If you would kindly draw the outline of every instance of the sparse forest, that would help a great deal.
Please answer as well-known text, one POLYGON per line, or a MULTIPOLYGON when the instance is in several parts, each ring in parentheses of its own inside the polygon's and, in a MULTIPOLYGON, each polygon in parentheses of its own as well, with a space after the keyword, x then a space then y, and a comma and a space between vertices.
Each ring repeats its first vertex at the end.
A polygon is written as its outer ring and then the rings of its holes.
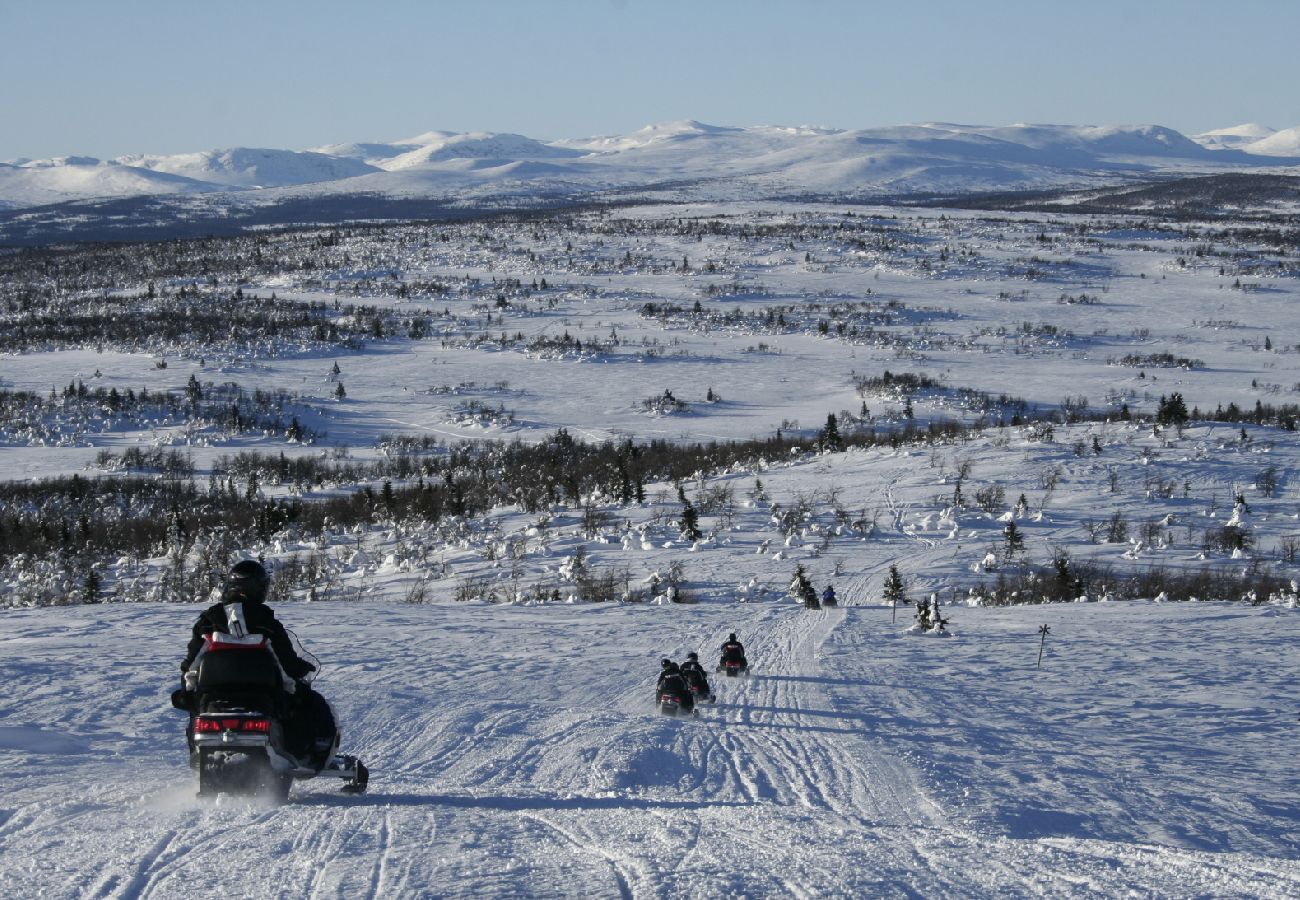
POLYGON ((227 556, 249 552, 271 558, 286 596, 361 597, 380 569, 410 598, 550 599, 578 589, 583 599, 651 599, 671 577, 674 597, 780 595, 787 559, 816 577, 851 576, 848 602, 884 603, 900 570, 918 590, 977 605, 1146 596, 1268 598, 1293 596, 1297 561, 1293 435, 1300 409, 1300 349, 1271 315, 1241 308, 1247 296, 1282 315, 1300 269, 1289 243, 1243 223, 1042 215, 1021 218, 816 205, 785 210, 732 208, 686 217, 662 208, 506 215, 456 221, 269 231, 243 237, 32 248, 0 253, 0 436, 18 469, 0 488, 0 567, 10 605, 204 597, 227 556), (1186 296, 1186 320, 1169 323, 1165 302, 1186 296), (735 481, 760 477, 767 489, 739 497, 735 481), (582 563, 555 568, 545 561, 557 552, 582 563))

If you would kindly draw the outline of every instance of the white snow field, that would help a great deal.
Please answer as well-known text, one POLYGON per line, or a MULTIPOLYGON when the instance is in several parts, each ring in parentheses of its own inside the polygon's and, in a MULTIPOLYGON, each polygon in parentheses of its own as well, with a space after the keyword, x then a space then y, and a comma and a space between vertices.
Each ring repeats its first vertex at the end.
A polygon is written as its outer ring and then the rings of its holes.
POLYGON ((61 248, 31 258, 32 284, 3 285, 0 453, 8 488, 77 474, 64 494, 3 494, 3 536, 44 529, 40 551, 7 553, 0 568, 0 897, 1300 897, 1300 793, 1294 773, 1300 582, 1300 444, 1292 427, 1300 380, 1295 236, 1274 218, 1233 223, 732 202, 391 227, 349 227, 129 248, 61 248), (287 806, 197 801, 178 713, 167 704, 190 628, 229 554, 262 555, 278 571, 277 612, 326 666, 318 684, 338 709, 345 745, 373 769, 370 793, 345 798, 334 783, 297 783, 287 806), (560 428, 592 444, 803 438, 729 465, 707 456, 675 485, 658 474, 635 501, 604 485, 530 505, 509 494, 481 515, 398 516, 378 501, 387 477, 410 490, 420 470, 375 469, 429 438, 412 459, 447 460, 456 441, 486 439, 544 447, 560 428), (255 507, 373 493, 357 521, 232 534, 167 535, 91 554, 94 518, 158 518, 157 507, 76 511, 77 484, 166 477, 145 455, 181 455, 209 496, 231 492, 255 507), (698 650, 707 663, 733 629, 749 647, 753 677, 717 682, 719 701, 688 721, 658 716, 650 700, 659 658, 698 650), (186 417, 182 404, 114 408, 107 393, 183 397, 192 382, 211 396, 229 382, 273 395, 318 438, 186 417), (881 605, 890 566, 900 569, 910 599, 937 593, 951 622, 948 637, 909 633, 913 608, 881 605), (249 309, 273 296, 316 304, 311 327, 254 333, 249 309), (243 475, 232 458, 247 452, 322 463, 322 479, 243 475), (819 454, 811 441, 832 413, 846 437, 916 427, 914 438, 819 454), (231 311, 216 337, 164 333, 152 298, 201 325, 205 303, 231 311), (844 608, 808 612, 785 595, 797 565, 821 588, 833 581, 844 608), (1164 570, 1192 577, 1197 602, 1163 603, 1164 590, 1120 590, 1164 570), (1173 392, 1220 420, 1155 427, 1159 401, 1173 392), (1053 596, 1089 602, 999 607, 978 590, 1007 578, 1021 601, 1053 596), (701 538, 683 538, 678 488, 698 506, 701 538), (929 423, 982 421, 984 428, 923 441, 929 423), (585 603, 578 562, 611 582, 585 603), (313 336, 358 326, 352 342, 313 336), (1069 559, 1065 594, 1052 573, 1069 559), (685 408, 656 405, 670 389, 685 408), (1094 567, 1077 589, 1075 563, 1094 567))
POLYGON ((912 635, 880 605, 808 612, 787 603, 507 607, 378 603, 280 604, 279 614, 325 664, 316 686, 334 700, 349 750, 363 755, 374 771, 369 794, 345 798, 330 783, 298 782, 287 806, 199 801, 185 761, 182 720, 166 701, 195 607, 151 604, 10 611, 0 634, 0 855, 0 897, 940 897, 1293 897, 1300 893, 1300 793, 1293 772, 1300 621, 1292 611, 1227 604, 1100 604, 953 610, 949 638, 912 635), (698 649, 707 661, 730 629, 747 642, 752 677, 714 680, 719 701, 690 720, 662 717, 650 703, 658 657, 698 649), (1051 627, 1041 669, 1035 668, 1041 624, 1051 627))

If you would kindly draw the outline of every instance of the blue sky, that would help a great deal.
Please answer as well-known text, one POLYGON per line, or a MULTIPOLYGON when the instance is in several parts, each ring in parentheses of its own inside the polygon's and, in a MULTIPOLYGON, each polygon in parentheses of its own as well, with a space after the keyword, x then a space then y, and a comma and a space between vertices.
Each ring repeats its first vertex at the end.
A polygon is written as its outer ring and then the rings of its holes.
POLYGON ((973 123, 1162 124, 1189 133, 1254 121, 1282 129, 1300 124, 1300 3, 1293 0, 1032 2, 689 0, 432 0, 409 2, 114 0, 0 0, 0 159, 75 154, 108 157, 130 152, 171 153, 234 146, 304 148, 332 142, 397 139, 430 130, 517 132, 544 139, 624 132, 652 123, 687 118, 723 125, 812 124, 851 128, 937 120, 973 123))

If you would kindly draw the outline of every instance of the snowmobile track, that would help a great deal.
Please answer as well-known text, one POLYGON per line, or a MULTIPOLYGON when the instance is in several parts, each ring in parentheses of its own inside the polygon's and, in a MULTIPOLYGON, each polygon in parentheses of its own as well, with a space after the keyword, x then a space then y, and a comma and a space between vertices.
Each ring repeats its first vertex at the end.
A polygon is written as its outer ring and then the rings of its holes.
MULTIPOLYGON (((1016 646, 1022 623, 1009 612, 986 611, 1001 630, 986 631, 987 651, 960 636, 952 642, 908 638, 880 607, 854 605, 815 611, 786 602, 684 607, 512 608, 380 605, 384 628, 347 627, 349 658, 338 665, 350 688, 330 693, 353 749, 386 775, 366 796, 341 797, 330 783, 300 782, 285 805, 197 802, 175 711, 141 705, 121 712, 115 753, 28 757, 0 772, 9 786, 0 831, 0 896, 26 896, 35 884, 47 898, 276 897, 529 896, 711 897, 994 896, 1167 894, 1289 898, 1300 888, 1300 866, 1263 842, 1247 851, 1202 852, 1124 832, 1167 825, 1162 817, 1183 808, 1167 797, 1146 822, 1127 810, 1102 823, 1110 832, 1089 837, 1045 804, 1040 822, 1001 824, 991 815, 1007 808, 1040 810, 1003 790, 988 801, 984 782, 1016 767, 996 752, 1017 720, 1035 713, 1022 693, 961 671, 1016 646), (693 720, 655 715, 648 699, 659 657, 695 649, 707 655, 734 629, 755 667, 748 678, 713 679, 720 701, 693 720), (405 660, 401 676, 370 662, 395 652, 405 660), (70 795, 70 779, 87 787, 70 795)), ((107 607, 56 611, 59 616, 109 621, 111 633, 141 647, 146 662, 121 668, 125 696, 149 698, 175 609, 107 607)), ((1086 777, 1063 754, 1080 716, 1072 706, 1054 711, 1032 734, 1051 748, 1038 759, 1016 747, 1039 792, 1086 777)), ((1155 790, 1154 761, 1115 742, 1111 777, 1082 782, 1107 802, 1155 790)), ((83 680, 84 701, 50 697, 62 714, 98 722, 113 699, 96 681, 83 680)), ((1284 629, 1290 620, 1246 610, 1240 635, 1284 629)), ((61 671, 74 671, 83 649, 70 642, 48 652, 61 671)), ((327 635, 339 608, 293 609, 327 635)), ((1065 681, 1048 698, 1074 697, 1065 681)), ((1220 722, 1197 733, 1218 741, 1220 722)), ((54 705, 30 712, 56 720, 54 705)), ((1052 673, 1031 684, 1052 688, 1052 673)))

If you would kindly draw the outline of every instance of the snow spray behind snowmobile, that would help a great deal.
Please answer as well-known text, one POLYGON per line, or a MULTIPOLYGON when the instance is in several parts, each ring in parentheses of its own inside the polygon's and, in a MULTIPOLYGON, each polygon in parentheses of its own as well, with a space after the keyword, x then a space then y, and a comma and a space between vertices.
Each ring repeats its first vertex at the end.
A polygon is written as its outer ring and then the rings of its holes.
POLYGON ((343 779, 342 791, 354 794, 366 790, 369 772, 357 757, 337 754, 339 733, 334 732, 332 745, 301 756, 289 752, 285 726, 292 719, 296 698, 290 689, 295 684, 287 678, 265 636, 253 633, 242 637, 216 632, 206 635, 203 651, 187 675, 186 688, 172 694, 173 705, 192 714, 187 732, 191 767, 198 771, 200 798, 227 794, 265 797, 278 801, 286 801, 293 780, 322 776, 343 779))

